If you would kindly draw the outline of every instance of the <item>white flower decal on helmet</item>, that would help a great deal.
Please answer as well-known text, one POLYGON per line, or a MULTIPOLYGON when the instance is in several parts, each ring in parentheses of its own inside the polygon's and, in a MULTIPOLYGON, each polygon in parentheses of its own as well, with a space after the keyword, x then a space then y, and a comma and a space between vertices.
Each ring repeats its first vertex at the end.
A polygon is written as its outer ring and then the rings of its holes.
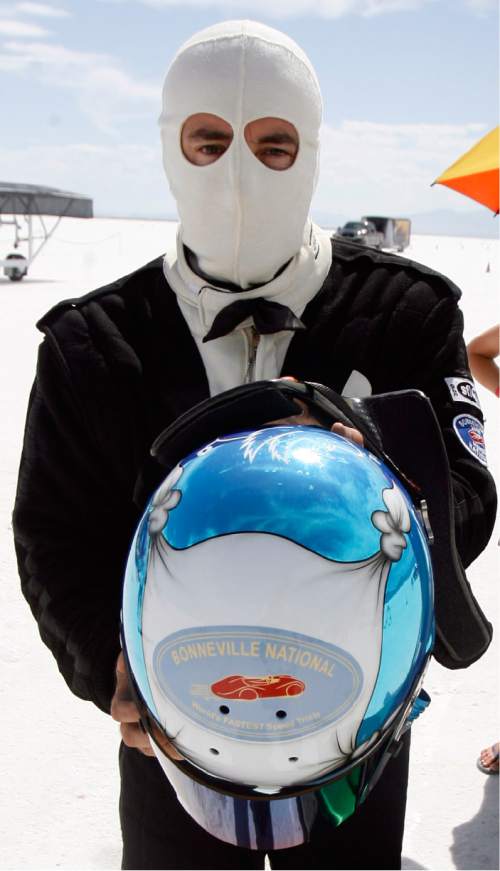
POLYGON ((182 467, 178 464, 171 472, 155 494, 152 501, 152 506, 148 522, 149 533, 152 535, 157 534, 163 529, 168 519, 168 512, 176 507, 179 503, 182 495, 179 490, 174 489, 183 473, 182 467))
POLYGON ((407 546, 404 534, 410 531, 410 515, 406 504, 397 487, 393 487, 382 491, 383 500, 388 510, 384 511, 379 510, 372 512, 372 522, 376 529, 382 533, 380 543, 380 550, 385 557, 396 563, 401 557, 402 552, 407 546))

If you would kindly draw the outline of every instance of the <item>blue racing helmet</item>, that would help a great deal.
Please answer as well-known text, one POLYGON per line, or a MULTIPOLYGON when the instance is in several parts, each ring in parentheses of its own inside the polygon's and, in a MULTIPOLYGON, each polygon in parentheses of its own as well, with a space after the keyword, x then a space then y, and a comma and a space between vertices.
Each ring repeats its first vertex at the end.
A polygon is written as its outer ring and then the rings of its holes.
POLYGON ((220 839, 248 848, 277 849, 306 841, 318 813, 337 826, 363 801, 412 718, 426 702, 420 687, 434 641, 432 572, 425 532, 408 493, 381 458, 322 427, 271 426, 217 438, 180 461, 152 497, 135 535, 126 570, 122 618, 123 647, 136 700, 157 757, 184 807, 201 826, 220 839))

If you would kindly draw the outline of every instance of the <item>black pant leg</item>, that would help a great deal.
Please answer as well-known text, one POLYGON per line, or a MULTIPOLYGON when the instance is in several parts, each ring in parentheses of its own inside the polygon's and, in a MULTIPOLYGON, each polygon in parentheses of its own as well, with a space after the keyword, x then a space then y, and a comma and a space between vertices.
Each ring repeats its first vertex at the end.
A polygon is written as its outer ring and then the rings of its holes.
POLYGON ((312 837, 309 843, 294 848, 270 852, 269 857, 272 869, 356 869, 360 871, 367 871, 400 869, 406 804, 409 759, 410 733, 401 740, 403 745, 397 756, 389 761, 379 781, 367 799, 350 818, 337 828, 333 828, 324 820, 319 821, 312 831, 312 837))
POLYGON ((264 853, 232 846, 208 834, 186 813, 178 801, 175 793, 155 758, 147 757, 136 750, 128 748, 122 744, 120 748, 120 769, 121 777, 120 814, 123 842, 122 868, 143 871, 151 869, 264 869, 264 853))

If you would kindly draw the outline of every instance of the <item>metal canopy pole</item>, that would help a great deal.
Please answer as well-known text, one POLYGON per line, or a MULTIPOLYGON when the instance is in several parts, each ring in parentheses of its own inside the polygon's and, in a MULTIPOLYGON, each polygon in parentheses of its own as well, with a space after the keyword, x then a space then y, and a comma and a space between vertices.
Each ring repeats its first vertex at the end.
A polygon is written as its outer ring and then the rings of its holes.
POLYGON ((20 254, 9 254, 6 259, 0 259, 0 267, 4 268, 7 276, 7 270, 22 269, 13 265, 15 260, 22 262, 25 275, 27 269, 59 226, 61 219, 66 216, 87 218, 92 217, 93 209, 92 199, 80 195, 41 186, 9 184, 0 182, 0 225, 13 225, 15 231, 14 246, 16 250, 21 242, 27 242, 27 258, 20 254), (48 214, 56 219, 49 230, 43 217, 48 214), (36 217, 40 222, 42 233, 36 234, 36 217), (25 230, 16 216, 21 216, 26 224, 25 230), (3 214, 11 215, 11 219, 4 219, 3 214), (20 235, 24 229, 25 236, 20 235))
MULTIPOLYGON (((38 248, 32 253, 32 247, 30 248, 29 263, 33 262, 47 242, 53 234, 58 226, 63 216, 58 216, 56 222, 48 232, 45 225, 42 215, 38 215, 43 230, 44 236, 38 248)), ((30 235, 27 239, 28 243, 33 243, 33 240, 31 236, 31 216, 29 216, 30 235)))
POLYGON ((27 218, 28 228, 28 260, 30 264, 32 262, 33 244, 32 216, 30 213, 27 218))

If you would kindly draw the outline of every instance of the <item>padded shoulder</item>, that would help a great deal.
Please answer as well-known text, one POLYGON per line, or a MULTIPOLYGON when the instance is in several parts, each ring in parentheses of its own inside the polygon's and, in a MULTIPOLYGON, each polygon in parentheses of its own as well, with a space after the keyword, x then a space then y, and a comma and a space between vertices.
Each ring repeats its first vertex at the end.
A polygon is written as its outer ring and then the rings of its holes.
POLYGON ((461 298, 461 291, 449 278, 427 266, 394 253, 381 251, 336 237, 332 239, 334 262, 350 271, 354 268, 358 274, 362 274, 369 271, 375 276, 379 274, 385 276, 385 282, 389 276, 394 279, 399 274, 401 278, 405 275, 408 285, 424 282, 433 287, 440 297, 448 296, 457 301, 461 298))
POLYGON ((55 391, 53 366, 45 363, 55 360, 88 422, 89 431, 105 457, 109 452, 109 444, 118 445, 129 439, 131 456, 135 454, 137 444, 146 455, 154 438, 169 422, 208 394, 208 383, 201 358, 178 304, 176 295, 167 282, 163 270, 163 258, 159 257, 126 276, 81 297, 63 301, 50 310, 37 324, 44 335, 37 372, 40 388, 47 394, 55 391), (178 382, 176 373, 182 373, 182 382, 178 382))
POLYGON ((165 280, 162 267, 163 261, 163 254, 133 272, 121 277, 115 281, 81 296, 62 300, 50 309, 37 323, 37 328, 44 333, 48 331, 64 318, 65 314, 72 310, 84 312, 93 302, 104 306, 113 297, 119 296, 123 298, 133 297, 144 293, 144 288, 161 283, 165 286, 165 280))

